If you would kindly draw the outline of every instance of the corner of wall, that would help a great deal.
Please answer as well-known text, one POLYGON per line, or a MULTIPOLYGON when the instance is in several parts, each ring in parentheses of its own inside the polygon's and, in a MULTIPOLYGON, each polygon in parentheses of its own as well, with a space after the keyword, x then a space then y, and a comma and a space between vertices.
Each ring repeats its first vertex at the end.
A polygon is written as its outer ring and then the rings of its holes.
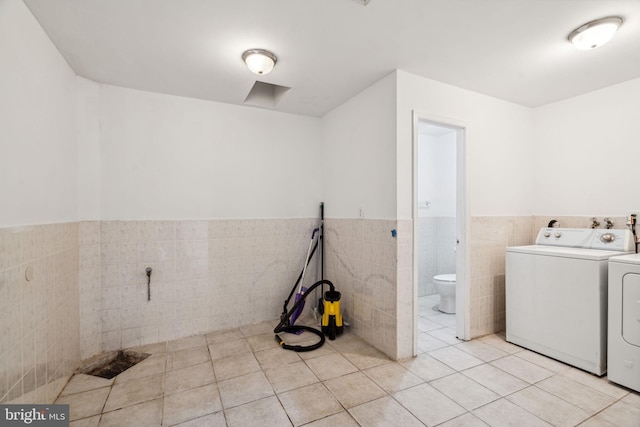
POLYGON ((0 228, 0 326, 2 330, 0 341, 0 364, 3 370, 0 385, 0 403, 53 403, 80 362, 79 277, 79 234, 77 222, 0 228))

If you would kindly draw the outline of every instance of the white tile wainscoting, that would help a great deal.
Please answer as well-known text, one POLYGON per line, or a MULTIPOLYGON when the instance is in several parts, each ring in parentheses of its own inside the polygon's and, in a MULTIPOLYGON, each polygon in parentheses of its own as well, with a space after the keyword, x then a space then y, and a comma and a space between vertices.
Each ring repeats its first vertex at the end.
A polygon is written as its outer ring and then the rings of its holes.
POLYGON ((32 403, 53 402, 80 362, 78 253, 79 243, 77 222, 55 224, 0 228, 0 403, 15 402, 32 403))
MULTIPOLYGON (((0 311, 2 330, 0 337, 0 401, 51 402, 82 359, 110 350, 162 342, 277 318, 283 303, 301 269, 312 229, 319 224, 316 218, 300 219, 93 221, 0 228, 0 311), (146 267, 152 267, 151 301, 147 301, 146 267), (27 269, 32 275, 27 282, 27 269)), ((357 335, 393 359, 408 357, 413 339, 410 326, 412 322, 412 222, 408 220, 329 219, 325 221, 325 274, 343 294, 343 312, 357 335)), ((471 314, 471 338, 504 330, 504 251, 507 246, 531 244, 538 229, 553 217, 471 217, 469 221, 471 314)), ((588 227, 588 217, 557 217, 563 227, 588 227)), ((307 285, 319 278, 317 254, 308 274, 307 285)), ((615 217, 616 228, 623 228, 627 218, 615 217)))

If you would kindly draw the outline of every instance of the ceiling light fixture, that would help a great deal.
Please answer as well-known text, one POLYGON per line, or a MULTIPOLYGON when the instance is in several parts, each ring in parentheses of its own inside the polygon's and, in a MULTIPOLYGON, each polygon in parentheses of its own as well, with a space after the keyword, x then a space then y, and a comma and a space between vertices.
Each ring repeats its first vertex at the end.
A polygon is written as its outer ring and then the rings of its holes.
POLYGON ((571 32, 568 37, 569 41, 577 48, 581 50, 587 50, 594 49, 606 43, 612 39, 615 33, 622 24, 623 20, 619 17, 612 16, 592 21, 585 24, 571 32))
POLYGON ((270 73, 273 69, 277 61, 276 55, 266 50, 260 49, 251 49, 246 51, 242 54, 242 58, 249 70, 258 75, 265 75, 270 73))

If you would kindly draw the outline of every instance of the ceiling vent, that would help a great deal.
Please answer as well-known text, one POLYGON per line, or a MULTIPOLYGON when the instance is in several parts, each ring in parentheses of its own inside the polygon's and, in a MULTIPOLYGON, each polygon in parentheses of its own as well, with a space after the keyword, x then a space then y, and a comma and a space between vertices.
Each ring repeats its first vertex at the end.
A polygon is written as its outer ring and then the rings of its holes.
POLYGON ((282 98, 291 88, 283 86, 256 81, 246 98, 244 104, 262 107, 271 108, 275 107, 280 102, 282 98))

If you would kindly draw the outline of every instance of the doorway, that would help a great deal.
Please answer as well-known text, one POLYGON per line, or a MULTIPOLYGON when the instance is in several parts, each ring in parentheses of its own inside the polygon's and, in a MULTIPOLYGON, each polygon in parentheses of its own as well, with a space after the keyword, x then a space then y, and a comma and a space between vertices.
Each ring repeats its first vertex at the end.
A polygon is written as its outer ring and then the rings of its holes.
POLYGON ((467 222, 465 140, 465 127, 448 121, 434 120, 424 115, 414 113, 414 127, 413 146, 414 154, 413 193, 414 257, 413 261, 414 311, 414 355, 439 348, 468 338, 468 306, 466 226, 467 222), (446 293, 446 288, 455 289, 455 301, 441 295, 446 293), (454 279, 449 286, 439 284, 454 279))

